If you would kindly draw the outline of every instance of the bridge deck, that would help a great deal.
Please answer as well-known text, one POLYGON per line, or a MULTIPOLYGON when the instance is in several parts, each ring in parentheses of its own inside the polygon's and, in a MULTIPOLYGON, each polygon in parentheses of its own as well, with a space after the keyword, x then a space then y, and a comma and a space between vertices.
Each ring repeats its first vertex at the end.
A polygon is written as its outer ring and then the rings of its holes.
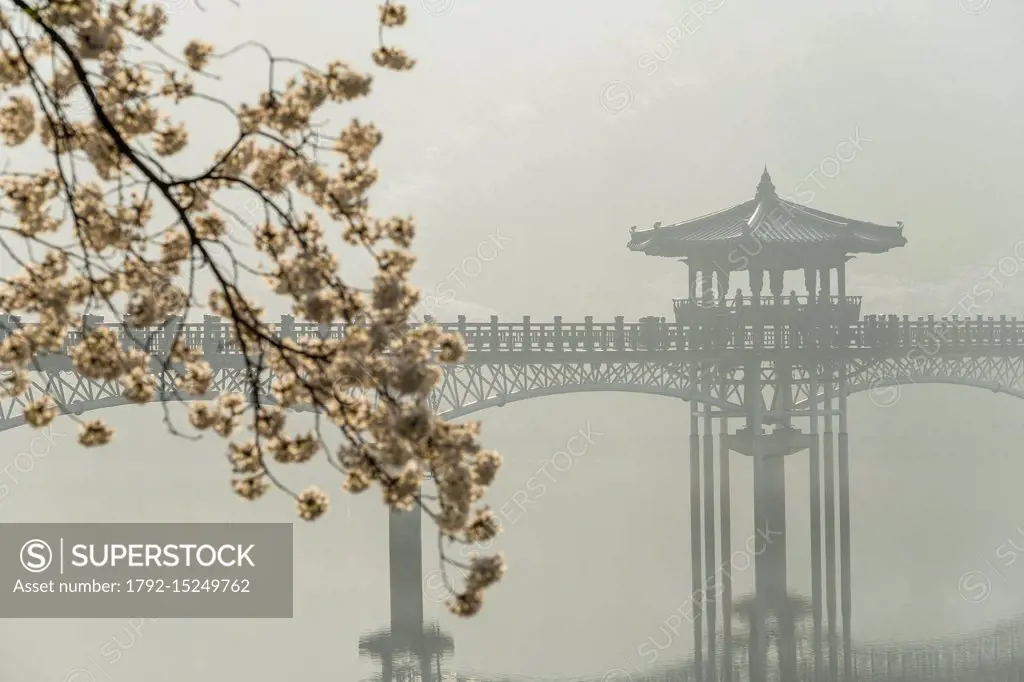
MULTIPOLYGON (((484 353, 535 352, 553 353, 665 351, 787 351, 840 350, 853 354, 885 355, 918 348, 926 355, 947 352, 1007 355, 1024 351, 1024 321, 1002 318, 947 319, 869 316, 847 324, 816 325, 779 324, 760 327, 724 324, 705 325, 642 321, 628 324, 621 317, 610 323, 598 323, 587 317, 583 323, 564 323, 557 317, 553 323, 535 323, 526 318, 518 322, 468 322, 463 318, 453 323, 436 323, 442 330, 462 333, 470 354, 484 353)), ((170 339, 179 331, 189 346, 203 348, 206 355, 241 355, 231 337, 229 325, 219 318, 208 316, 202 324, 181 324, 174 320, 163 328, 130 328, 130 336, 156 354, 166 353, 170 339)), ((345 326, 296 323, 285 315, 280 323, 268 325, 274 333, 283 338, 342 338, 345 326)), ((66 339, 64 353, 81 341, 82 333, 74 330, 66 339)), ((124 324, 101 325, 115 329, 126 345, 133 345, 131 338, 126 338, 124 324)))

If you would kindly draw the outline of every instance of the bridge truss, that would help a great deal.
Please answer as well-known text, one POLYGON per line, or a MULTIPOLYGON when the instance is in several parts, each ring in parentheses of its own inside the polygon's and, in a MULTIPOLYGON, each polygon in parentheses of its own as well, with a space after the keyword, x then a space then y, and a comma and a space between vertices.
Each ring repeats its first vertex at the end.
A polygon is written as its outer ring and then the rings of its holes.
MULTIPOLYGON (((621 317, 613 323, 562 323, 500 322, 468 323, 463 319, 439 325, 446 330, 462 332, 470 351, 464 363, 446 366, 441 382, 430 398, 438 414, 454 420, 491 407, 547 396, 583 392, 624 392, 657 395, 697 402, 722 410, 741 408, 745 404, 742 371, 732 368, 708 381, 706 368, 728 363, 731 355, 751 350, 754 340, 730 338, 720 343, 701 338, 693 330, 674 324, 624 323, 621 317)), ((846 375, 846 393, 869 392, 878 404, 893 401, 894 392, 887 387, 935 383, 973 386, 1024 399, 1024 322, 1009 320, 874 320, 868 317, 843 333, 849 341, 839 353, 823 344, 820 354, 816 395, 823 400, 827 378, 831 376, 833 393, 840 390, 840 377, 846 375)), ((202 324, 170 323, 162 328, 126 332, 123 324, 112 324, 126 344, 141 338, 154 357, 151 367, 157 379, 157 401, 208 400, 227 392, 249 393, 244 358, 232 347, 228 326, 210 315, 202 324), (191 345, 201 347, 214 372, 212 391, 205 396, 182 396, 174 387, 175 370, 165 370, 158 358, 166 356, 169 338, 180 331, 191 345)), ((118 381, 87 380, 76 373, 66 352, 80 340, 80 334, 71 334, 63 354, 39 358, 30 377, 30 388, 24 396, 0 399, 0 432, 25 424, 22 414, 26 402, 48 394, 65 413, 76 414, 129 404, 118 381)), ((296 323, 286 315, 277 329, 281 335, 335 337, 344 333, 343 327, 296 323)), ((796 368, 792 383, 791 406, 807 406, 812 391, 810 375, 796 368)), ((765 366, 765 421, 772 421, 774 365, 765 366)), ((260 377, 259 400, 272 404, 270 373, 260 377)), ((773 339, 769 328, 761 348, 788 343, 781 333, 773 339)))

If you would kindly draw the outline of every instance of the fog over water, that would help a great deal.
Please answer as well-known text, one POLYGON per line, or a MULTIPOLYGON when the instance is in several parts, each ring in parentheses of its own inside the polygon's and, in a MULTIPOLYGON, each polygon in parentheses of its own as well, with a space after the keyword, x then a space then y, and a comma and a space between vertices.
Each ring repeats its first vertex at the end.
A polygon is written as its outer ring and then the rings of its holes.
MULTIPOLYGON (((455 3, 441 14, 411 2, 409 23, 396 40, 421 62, 410 74, 381 74, 373 97, 352 110, 382 127, 380 211, 413 212, 420 223, 415 281, 441 301, 427 311, 439 318, 581 320, 672 316, 671 300, 687 291, 684 264, 627 252, 628 228, 695 217, 751 198, 765 162, 780 193, 833 213, 888 224, 904 221, 908 246, 884 255, 858 257, 848 265, 848 294, 863 295, 866 313, 1024 315, 1024 233, 1019 225, 1024 87, 1013 69, 1024 61, 1024 5, 996 0, 975 14, 980 3, 949 1, 723 0, 697 21, 688 2, 580 0, 455 3), (501 232, 496 256, 465 265, 501 232)), ((687 431, 688 403, 657 396, 589 393, 540 398, 472 415, 484 421, 483 442, 505 454, 505 464, 489 499, 504 514, 509 572, 478 618, 460 622, 428 598, 425 611, 456 639, 453 669, 553 677, 595 673, 624 664, 652 636, 664 643, 662 624, 690 596, 687 431), (507 502, 581 429, 593 436, 583 455, 520 506, 507 502)), ((883 407, 863 392, 849 398, 854 640, 906 642, 972 631, 1024 611, 1024 550, 1023 461, 1024 401, 983 389, 945 385, 903 385, 883 407), (961 577, 974 570, 988 575, 993 593, 979 604, 964 598, 961 577)), ((114 665, 98 654, 110 638, 131 639, 119 620, 0 620, 0 668, 8 680, 62 681, 72 668, 90 669, 96 680, 164 682, 223 678, 268 682, 294 678, 355 681, 377 672, 357 651, 359 634, 388 625, 387 514, 375 492, 363 497, 333 496, 331 512, 317 523, 295 525, 295 609, 293 620, 160 620, 146 624, 114 665)), ((125 406, 99 414, 118 428, 114 444, 91 452, 76 445, 72 420, 57 419, 51 443, 24 427, 0 434, 0 470, 30 450, 33 463, 0 501, 3 522, 283 521, 294 518, 292 503, 280 494, 247 504, 231 494, 223 440, 208 436, 196 442, 168 435, 161 407, 125 406)), ((376 2, 258 1, 176 9, 167 43, 178 46, 195 33, 225 48, 251 37, 311 63, 339 57, 366 66, 376 39, 376 2)), ((797 454, 787 462, 790 589, 810 595, 807 457, 797 454)), ((733 467, 733 546, 741 547, 753 530, 750 461, 736 456, 733 467)), ((286 471, 286 481, 337 490, 338 480, 325 465, 286 471)), ((224 69, 226 87, 248 92, 266 76, 237 65, 224 69)), ((693 638, 683 629, 658 662, 689 656, 693 638)), ((435 533, 424 523, 424 570, 436 564, 435 533)), ((753 590, 753 569, 734 573, 736 595, 753 590)), ((222 140, 198 128, 193 145, 222 140)), ((184 426, 184 408, 169 411, 184 426)))

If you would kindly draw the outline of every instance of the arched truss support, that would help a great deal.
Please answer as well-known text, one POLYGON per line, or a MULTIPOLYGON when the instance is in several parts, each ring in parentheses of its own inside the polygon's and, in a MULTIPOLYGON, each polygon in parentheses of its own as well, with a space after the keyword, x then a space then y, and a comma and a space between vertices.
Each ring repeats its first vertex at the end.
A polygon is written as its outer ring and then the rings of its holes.
MULTIPOLYGON (((943 384, 973 387, 1024 399, 1024 356, 962 356, 937 354, 930 356, 906 354, 893 357, 847 360, 847 394, 866 392, 872 393, 872 400, 881 406, 888 406, 898 400, 903 388, 917 384, 943 384)), ((809 389, 805 378, 794 405, 796 409, 805 409, 809 402, 809 389)), ((836 397, 839 390, 839 379, 832 379, 836 397)), ((824 390, 819 388, 817 401, 824 402, 824 390)))
MULTIPOLYGON (((528 364, 476 363, 447 366, 440 384, 431 396, 432 405, 438 414, 448 419, 457 419, 481 410, 524 400, 553 395, 586 392, 627 392, 665 396, 685 400, 696 400, 721 408, 736 408, 728 399, 730 388, 712 387, 708 394, 703 394, 692 386, 687 365, 679 363, 651 362, 590 362, 584 363, 532 363, 528 364)), ((23 409, 26 403, 48 394, 64 413, 80 415, 85 412, 131 404, 124 396, 120 382, 85 379, 72 371, 48 371, 30 374, 29 388, 24 396, 0 399, 0 432, 24 425, 23 409)), ((182 396, 173 387, 174 372, 155 370, 158 392, 154 401, 209 400, 223 393, 249 393, 244 369, 214 367, 212 391, 201 397, 182 396)), ((270 392, 271 376, 265 374, 259 390, 259 400, 267 405, 275 402, 270 392)))

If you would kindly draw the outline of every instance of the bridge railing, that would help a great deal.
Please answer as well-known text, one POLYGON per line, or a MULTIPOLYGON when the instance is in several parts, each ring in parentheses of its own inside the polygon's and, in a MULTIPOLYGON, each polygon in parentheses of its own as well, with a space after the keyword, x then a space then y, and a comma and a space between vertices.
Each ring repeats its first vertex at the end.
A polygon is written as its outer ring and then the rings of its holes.
MULTIPOLYGON (((619 316, 612 322, 596 322, 589 316, 582 322, 565 322, 558 316, 551 322, 536 323, 528 317, 516 322, 502 322, 495 316, 488 322, 469 322, 461 315, 456 322, 437 323, 443 330, 461 333, 471 353, 502 352, 674 351, 699 349, 738 350, 814 347, 913 351, 916 347, 925 356, 944 351, 977 348, 1024 348, 1024 322, 1013 318, 917 318, 870 315, 850 324, 797 324, 781 323, 760 325, 717 323, 680 324, 650 317, 628 324, 619 316)), ((124 324, 104 324, 101 316, 83 318, 83 328, 102 324, 115 330, 125 347, 143 347, 155 354, 165 354, 174 335, 181 333, 189 346, 200 347, 209 354, 236 354, 242 352, 232 337, 230 325, 219 317, 206 316, 202 323, 184 323, 178 318, 170 318, 163 327, 137 328, 124 324)), ((281 321, 267 326, 280 337, 303 338, 341 338, 345 333, 344 326, 297 322, 290 316, 282 316, 281 321)), ((0 316, 0 339, 22 323, 12 316, 0 316)), ((82 341, 82 332, 74 330, 65 337, 64 352, 82 341)))

